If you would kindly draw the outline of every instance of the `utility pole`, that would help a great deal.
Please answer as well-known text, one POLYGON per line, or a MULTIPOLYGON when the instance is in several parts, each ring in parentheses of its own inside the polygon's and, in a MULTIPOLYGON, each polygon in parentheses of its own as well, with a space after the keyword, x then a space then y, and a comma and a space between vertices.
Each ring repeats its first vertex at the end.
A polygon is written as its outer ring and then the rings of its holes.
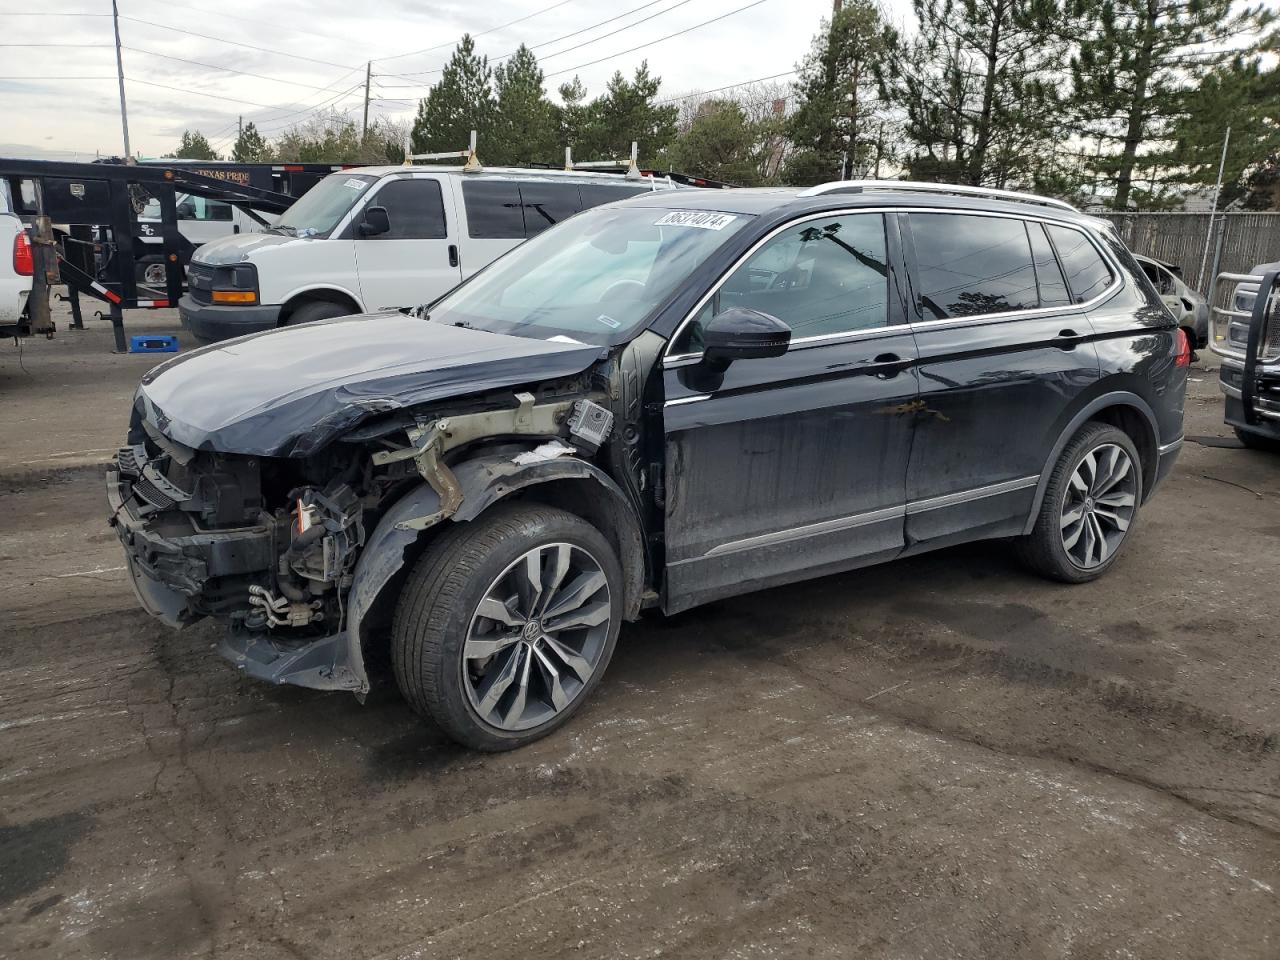
POLYGON ((364 140, 367 133, 371 78, 371 61, 368 60, 366 70, 366 79, 364 99, 363 118, 361 132, 361 140, 364 140))
POLYGON ((1197 280, 1197 289, 1202 291, 1207 295, 1209 291, 1204 273, 1207 264, 1209 249, 1212 240, 1219 199, 1221 192, 1231 129, 1229 125, 1225 132, 1218 174, 1212 202, 1208 227, 1200 271, 1197 280))
POLYGON ((119 26, 118 8, 116 0, 112 0, 112 10, 114 33, 115 50, 117 65, 124 152, 127 164, 133 162, 128 129, 126 101, 119 26))

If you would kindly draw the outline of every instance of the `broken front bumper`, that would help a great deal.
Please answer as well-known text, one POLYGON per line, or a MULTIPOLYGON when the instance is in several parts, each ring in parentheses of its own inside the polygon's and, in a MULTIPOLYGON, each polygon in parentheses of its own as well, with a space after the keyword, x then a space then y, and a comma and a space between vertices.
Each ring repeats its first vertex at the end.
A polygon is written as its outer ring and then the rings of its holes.
MULTIPOLYGON (((264 527, 220 531, 160 532, 152 527, 154 514, 138 501, 116 470, 107 475, 107 497, 112 512, 110 522, 121 541, 132 586, 142 608, 170 626, 182 627, 207 614, 208 588, 220 578, 264 573, 272 568, 276 554, 271 531, 264 527)), ((294 643, 232 626, 218 646, 218 652, 250 676, 267 682, 330 690, 363 690, 368 686, 346 665, 349 645, 345 632, 294 643)))
POLYGON ((219 531, 201 531, 189 524, 185 531, 179 521, 161 534, 151 518, 157 515, 155 509, 138 502, 116 470, 107 473, 107 497, 111 512, 110 522, 120 539, 133 585, 141 603, 148 612, 173 626, 181 626, 206 614, 200 601, 208 584, 217 578, 258 573, 272 569, 275 553, 271 531, 264 527, 219 531))

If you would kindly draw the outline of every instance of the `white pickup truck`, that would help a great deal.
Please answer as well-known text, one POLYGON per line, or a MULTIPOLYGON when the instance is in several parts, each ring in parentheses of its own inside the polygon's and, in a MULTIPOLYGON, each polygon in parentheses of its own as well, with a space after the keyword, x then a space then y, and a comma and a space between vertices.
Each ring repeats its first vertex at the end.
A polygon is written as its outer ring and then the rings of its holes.
POLYGON ((24 224, 14 212, 7 181, 0 180, 0 338, 14 337, 28 333, 27 302, 32 286, 33 262, 31 246, 24 224))

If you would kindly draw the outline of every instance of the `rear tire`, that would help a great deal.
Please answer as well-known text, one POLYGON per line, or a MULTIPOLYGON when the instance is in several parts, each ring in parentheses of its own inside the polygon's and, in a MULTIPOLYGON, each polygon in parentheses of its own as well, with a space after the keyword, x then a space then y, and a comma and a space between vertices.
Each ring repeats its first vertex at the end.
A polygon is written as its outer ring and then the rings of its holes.
POLYGON ((1280 453, 1280 441, 1239 427, 1234 428, 1237 437, 1244 446, 1250 449, 1274 453, 1280 453))
POLYGON ((412 570, 401 595, 392 625, 392 660, 397 683, 414 711, 435 721, 450 738, 466 746, 487 751, 510 750, 547 735, 566 722, 585 702, 605 671, 615 647, 622 617, 622 570, 611 545, 595 527, 566 511, 536 505, 516 503, 496 506, 476 520, 450 526, 428 548, 412 570))
POLYGON ((351 310, 339 304, 328 301, 313 301, 300 306, 290 313, 281 325, 288 326, 293 326, 314 321, 352 315, 351 310))
POLYGON ((1143 493, 1141 461, 1133 441, 1121 430, 1108 424, 1091 421, 1067 444, 1053 470, 1032 533, 1014 542, 1019 557, 1028 567, 1046 577, 1068 583, 1084 583, 1098 578, 1115 563, 1137 519, 1143 493))

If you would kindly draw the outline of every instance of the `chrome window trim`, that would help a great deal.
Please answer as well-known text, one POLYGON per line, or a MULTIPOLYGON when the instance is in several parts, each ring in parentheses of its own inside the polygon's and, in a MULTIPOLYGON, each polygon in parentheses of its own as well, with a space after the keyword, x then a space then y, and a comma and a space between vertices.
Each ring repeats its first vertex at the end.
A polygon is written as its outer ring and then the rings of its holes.
POLYGON ((894 506, 833 519, 816 522, 715 545, 702 554, 667 564, 673 566, 733 554, 751 549, 778 544, 834 532, 839 532, 893 519, 902 519, 920 513, 1032 488, 1038 485, 1040 477, 1035 475, 894 506))
MULTIPOLYGON (((1113 276, 1112 284, 1089 301, 1034 309, 911 322, 794 339, 788 349, 866 338, 870 339, 916 329, 940 329, 1006 322, 1070 312, 1087 311, 1113 295, 1123 286, 1123 272, 1116 260, 1085 228, 1073 221, 1053 216, 1051 209, 1041 213, 1009 213, 948 208, 876 206, 832 209, 795 218, 775 227, 757 241, 726 269, 679 323, 668 341, 668 352, 695 317, 735 271, 761 247, 783 231, 808 221, 855 214, 932 213, 966 216, 982 216, 1052 224, 1075 230, 1084 236, 1107 265, 1113 276)), ((701 359, 702 353, 666 353, 663 357, 663 369, 688 365, 701 359)))

